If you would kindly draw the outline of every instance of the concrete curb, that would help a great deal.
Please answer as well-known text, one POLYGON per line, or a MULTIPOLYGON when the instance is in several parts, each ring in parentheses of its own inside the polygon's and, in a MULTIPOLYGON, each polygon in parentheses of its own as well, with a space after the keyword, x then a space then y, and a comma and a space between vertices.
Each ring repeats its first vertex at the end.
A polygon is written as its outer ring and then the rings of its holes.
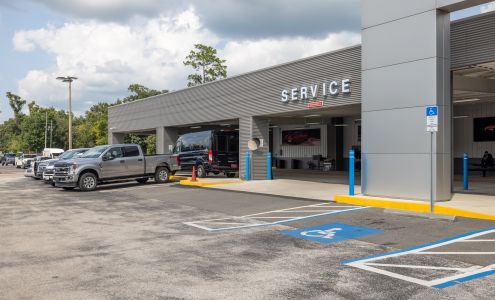
MULTIPOLYGON (((335 202, 339 203, 352 204, 362 206, 369 206, 390 209, 412 211, 423 213, 430 213, 430 207, 429 203, 425 203, 412 201, 395 200, 385 199, 379 199, 356 196, 336 195, 334 198, 335 202)), ((495 215, 484 214, 476 212, 439 205, 435 205, 435 214, 445 215, 488 220, 495 220, 495 215)))
POLYGON ((179 183, 181 185, 187 186, 204 187, 220 185, 235 184, 239 184, 244 183, 240 181, 238 182, 220 182, 222 181, 217 182, 197 181, 194 182, 189 179, 187 180, 180 180, 179 183))
POLYGON ((191 180, 191 177, 181 176, 177 176, 173 175, 175 176, 170 176, 170 181, 178 181, 187 180, 191 180))

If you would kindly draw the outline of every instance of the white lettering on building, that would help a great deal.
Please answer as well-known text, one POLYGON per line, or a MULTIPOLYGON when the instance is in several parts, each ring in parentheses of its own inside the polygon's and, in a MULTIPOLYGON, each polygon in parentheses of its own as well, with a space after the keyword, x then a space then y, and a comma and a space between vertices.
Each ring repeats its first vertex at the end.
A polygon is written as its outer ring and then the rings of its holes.
POLYGON ((335 96, 339 95, 341 93, 345 95, 351 93, 351 79, 344 79, 339 82, 337 81, 331 81, 328 83, 316 84, 308 86, 302 86, 297 88, 293 88, 289 90, 283 90, 281 94, 281 102, 297 101, 309 99, 315 99, 320 95, 324 97, 328 95, 335 96))

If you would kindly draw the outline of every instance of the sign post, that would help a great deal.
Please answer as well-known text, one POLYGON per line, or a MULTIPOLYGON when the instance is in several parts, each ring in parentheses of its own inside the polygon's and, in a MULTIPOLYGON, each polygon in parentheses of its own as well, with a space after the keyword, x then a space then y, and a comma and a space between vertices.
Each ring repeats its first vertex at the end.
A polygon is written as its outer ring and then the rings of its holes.
POLYGON ((433 167, 434 169, 433 162, 433 136, 435 132, 438 132, 438 106, 426 106, 426 131, 430 133, 430 212, 433 216, 434 212, 434 202, 433 173, 433 167))

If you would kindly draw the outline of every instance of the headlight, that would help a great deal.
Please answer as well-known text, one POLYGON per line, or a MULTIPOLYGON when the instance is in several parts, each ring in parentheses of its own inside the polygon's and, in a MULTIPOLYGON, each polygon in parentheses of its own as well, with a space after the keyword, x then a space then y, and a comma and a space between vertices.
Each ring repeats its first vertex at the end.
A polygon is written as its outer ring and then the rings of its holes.
POLYGON ((75 172, 77 168, 77 164, 73 163, 75 164, 71 164, 69 168, 69 174, 75 174, 75 172))

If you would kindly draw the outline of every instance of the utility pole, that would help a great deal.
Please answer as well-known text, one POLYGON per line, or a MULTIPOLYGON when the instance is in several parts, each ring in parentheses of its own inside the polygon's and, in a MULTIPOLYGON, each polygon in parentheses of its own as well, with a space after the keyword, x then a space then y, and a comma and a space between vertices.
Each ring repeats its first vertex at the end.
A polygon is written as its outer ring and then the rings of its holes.
POLYGON ((78 80, 77 79, 76 77, 67 76, 65 77, 58 77, 55 79, 60 80, 63 82, 67 82, 68 83, 69 91, 69 137, 69 149, 72 149, 72 100, 71 85, 74 80, 78 80))
POLYGON ((45 112, 45 134, 44 147, 47 148, 47 135, 48 125, 48 121, 47 112, 45 112))
POLYGON ((53 132, 53 120, 51 120, 50 123, 50 148, 52 148, 52 144, 53 132))

